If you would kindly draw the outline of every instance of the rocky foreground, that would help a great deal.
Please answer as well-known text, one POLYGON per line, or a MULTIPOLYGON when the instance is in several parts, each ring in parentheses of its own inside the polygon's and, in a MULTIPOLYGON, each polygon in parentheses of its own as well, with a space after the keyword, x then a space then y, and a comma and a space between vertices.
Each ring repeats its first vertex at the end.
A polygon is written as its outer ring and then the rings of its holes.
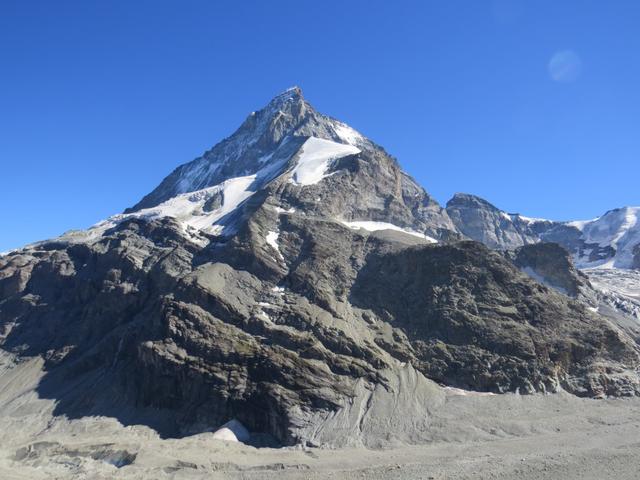
POLYGON ((11 480, 64 478, 97 480, 118 479, 353 479, 504 479, 539 480, 552 478, 599 480, 605 478, 636 480, 640 464, 640 399, 582 399, 566 394, 540 395, 480 395, 453 389, 443 390, 434 403, 428 425, 429 436, 418 444, 396 442, 383 450, 352 447, 329 449, 301 447, 285 448, 258 448, 218 439, 210 432, 177 439, 161 439, 156 431, 142 425, 125 427, 112 418, 90 417, 74 420, 52 416, 55 406, 53 401, 38 398, 35 388, 42 374, 41 363, 34 361, 9 370, 3 368, 0 395, 0 479, 11 480))

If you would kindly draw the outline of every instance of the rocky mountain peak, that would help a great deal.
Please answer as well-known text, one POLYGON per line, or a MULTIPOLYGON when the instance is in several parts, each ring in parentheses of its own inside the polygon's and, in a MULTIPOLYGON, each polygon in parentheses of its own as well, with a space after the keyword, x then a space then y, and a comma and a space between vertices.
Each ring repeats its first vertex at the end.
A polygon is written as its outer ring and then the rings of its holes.
POLYGON ((303 93, 301 88, 297 86, 293 86, 285 90, 276 96, 269 102, 268 106, 277 107, 292 103, 297 103, 304 102, 304 98, 303 93))
POLYGON ((447 213, 458 229, 469 238, 482 242, 491 247, 503 250, 516 248, 529 244, 540 242, 554 242, 561 245, 570 252, 578 268, 638 268, 640 264, 640 207, 627 206, 610 210, 598 218, 584 221, 561 222, 527 217, 514 213, 506 213, 485 200, 472 194, 458 193, 447 204, 447 213))
POLYGON ((247 217, 244 207, 250 197, 269 198, 267 203, 283 208, 294 208, 308 214, 375 229, 388 228, 414 232, 424 239, 446 239, 455 237, 457 232, 444 210, 410 177, 402 171, 396 160, 374 143, 346 124, 319 112, 305 100, 299 87, 292 87, 273 98, 264 108, 251 113, 235 132, 198 158, 177 168, 155 189, 125 213, 154 218, 169 216, 179 219, 183 224, 208 233, 227 236, 236 231, 247 217))
POLYGON ((583 267, 602 267, 635 268, 634 251, 640 244, 640 207, 629 206, 614 209, 593 220, 568 222, 567 225, 580 231, 584 245, 577 253, 577 263, 583 267))
POLYGON ((301 125, 304 121, 320 115, 310 104, 306 102, 299 87, 292 87, 277 95, 263 108, 250 114, 238 130, 232 136, 246 137, 247 143, 256 142, 262 139, 272 142, 276 142, 288 135, 292 135, 301 125))
POLYGON ((481 207, 496 211, 500 210, 492 204, 486 200, 478 196, 471 194, 458 192, 447 202, 446 206, 449 207, 460 206, 481 207))
POLYGON ((347 125, 320 113, 305 100, 299 87, 292 87, 277 95, 262 109, 252 112, 234 133, 194 160, 178 167, 162 181, 160 185, 137 204, 124 213, 129 213, 156 206, 178 195, 199 190, 217 185, 229 179, 256 174, 266 166, 280 159, 275 153, 289 139, 300 137, 306 138, 313 137, 339 143, 368 148, 372 148, 373 143, 347 125))

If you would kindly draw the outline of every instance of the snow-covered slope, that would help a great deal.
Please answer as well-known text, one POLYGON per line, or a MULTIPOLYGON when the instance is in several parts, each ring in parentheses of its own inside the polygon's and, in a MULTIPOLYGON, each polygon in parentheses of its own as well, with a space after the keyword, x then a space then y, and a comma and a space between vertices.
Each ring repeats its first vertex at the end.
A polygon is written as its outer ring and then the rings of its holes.
MULTIPOLYGON (((198 190, 176 195, 155 206, 116 215, 92 227, 82 239, 89 239, 102 233, 107 229, 128 218, 154 218, 171 217, 177 220, 183 227, 185 234, 198 243, 206 243, 206 237, 201 237, 202 233, 215 235, 233 233, 235 229, 235 220, 242 204, 258 190, 265 187, 271 180, 287 172, 291 166, 290 161, 297 159, 290 172, 290 180, 293 184, 306 186, 316 184, 326 177, 326 173, 333 161, 342 157, 361 152, 357 147, 312 137, 308 138, 301 146, 289 137, 285 137, 277 149, 261 159, 261 167, 255 174, 229 178, 216 185, 198 190)), ((70 240, 80 232, 74 232, 64 238, 70 240)))
POLYGON ((640 271, 616 268, 593 268, 582 271, 587 274, 593 287, 601 293, 603 302, 613 308, 636 318, 640 326, 640 271))
POLYGON ((624 207, 609 211, 602 216, 593 220, 569 222, 566 224, 576 228, 582 233, 582 239, 587 246, 576 255, 576 264, 581 268, 591 268, 595 267, 602 268, 629 268, 640 267, 636 262, 635 258, 639 257, 640 235, 640 207, 624 207), (612 256, 594 261, 590 256, 592 249, 591 245, 612 249, 612 256))
POLYGON ((403 228, 393 224, 385 222, 367 221, 352 221, 350 222, 342 221, 342 223, 352 229, 358 230, 361 229, 372 232, 378 231, 391 230, 400 232, 423 239, 430 243, 437 243, 437 240, 429 236, 411 229, 403 228))
POLYGON ((351 145, 346 145, 313 137, 311 137, 304 143, 297 163, 292 172, 292 182, 301 185, 309 185, 316 184, 324 178, 329 167, 332 161, 345 156, 359 153, 360 149, 351 145))
POLYGON ((172 217, 180 221, 188 231, 190 227, 196 230, 209 233, 220 233, 225 226, 224 217, 232 213, 247 199, 254 194, 258 183, 255 174, 250 176, 231 178, 218 185, 200 190, 196 192, 181 194, 164 202, 157 206, 135 212, 114 217, 114 220, 133 216, 153 218, 164 217, 172 217), (215 202, 215 206, 208 205, 215 202))

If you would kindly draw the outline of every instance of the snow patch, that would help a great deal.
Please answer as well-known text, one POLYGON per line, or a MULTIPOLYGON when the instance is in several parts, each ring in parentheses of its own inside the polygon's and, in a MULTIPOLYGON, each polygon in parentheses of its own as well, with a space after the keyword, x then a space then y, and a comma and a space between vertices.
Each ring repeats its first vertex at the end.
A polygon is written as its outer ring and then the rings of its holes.
POLYGON ((528 224, 537 223, 550 223, 551 221, 547 219, 540 218, 528 217, 518 214, 510 214, 511 218, 515 217, 521 221, 528 224))
POLYGON ((277 213, 281 213, 292 214, 296 212, 296 209, 294 208, 290 208, 287 210, 283 209, 282 207, 276 206, 274 208, 277 213))
POLYGON ((363 229, 368 231, 393 230, 421 238, 431 243, 439 243, 436 239, 419 232, 409 229, 405 229, 390 223, 371 221, 357 221, 351 222, 341 221, 342 224, 352 229, 363 229))
POLYGON ((234 442, 247 442, 250 438, 250 432, 238 421, 234 419, 226 423, 213 433, 212 437, 219 440, 234 442))
POLYGON ((336 122, 333 126, 334 131, 339 138, 344 141, 351 145, 357 145, 363 142, 364 137, 358 132, 352 128, 345 124, 340 122, 336 122))
POLYGON ((497 394, 490 392, 482 392, 466 390, 458 388, 452 387, 442 387, 448 394, 458 396, 493 396, 497 394))
POLYGON ((280 251, 279 246, 277 242, 277 240, 279 236, 279 232, 269 231, 266 237, 266 241, 278 254, 278 256, 282 259, 284 259, 280 251))
POLYGON ((518 213, 508 213, 500 210, 500 215, 507 220, 512 222, 519 221, 529 225, 535 223, 547 223, 551 221, 546 219, 541 218, 527 217, 522 215, 518 213))
POLYGON ((256 179, 256 174, 248 176, 231 178, 218 185, 193 192, 178 195, 154 207, 142 210, 126 215, 122 215, 122 220, 128 216, 132 217, 147 218, 172 217, 181 222, 185 229, 185 233, 190 233, 188 226, 198 231, 216 234, 220 233, 225 225, 217 222, 235 210, 256 191, 250 188, 256 179), (204 210, 205 204, 216 196, 220 197, 220 206, 208 212, 204 210))
POLYGON ((314 137, 310 137, 302 146, 297 163, 292 172, 291 182, 300 185, 311 185, 316 184, 326 177, 326 173, 332 161, 350 155, 360 153, 359 149, 351 145, 340 144, 327 140, 314 137))
POLYGON ((102 237, 106 231, 116 226, 122 219, 126 218, 126 215, 115 215, 107 219, 99 222, 90 227, 86 230, 71 230, 62 234, 58 239, 64 241, 71 243, 91 243, 102 237))
POLYGON ((276 286, 271 289, 271 290, 278 295, 282 295, 285 293, 285 289, 284 287, 276 286))

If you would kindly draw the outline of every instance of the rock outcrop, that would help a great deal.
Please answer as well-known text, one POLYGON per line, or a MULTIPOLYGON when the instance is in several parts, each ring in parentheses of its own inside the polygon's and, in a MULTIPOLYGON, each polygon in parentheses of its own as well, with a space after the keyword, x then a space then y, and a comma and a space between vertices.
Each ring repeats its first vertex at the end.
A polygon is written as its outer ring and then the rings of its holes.
POLYGON ((513 258, 514 263, 523 271, 539 281, 552 287, 564 294, 576 298, 582 289, 590 286, 587 276, 575 268, 570 255, 566 250, 558 244, 550 242, 543 242, 519 247, 514 251, 513 258))

